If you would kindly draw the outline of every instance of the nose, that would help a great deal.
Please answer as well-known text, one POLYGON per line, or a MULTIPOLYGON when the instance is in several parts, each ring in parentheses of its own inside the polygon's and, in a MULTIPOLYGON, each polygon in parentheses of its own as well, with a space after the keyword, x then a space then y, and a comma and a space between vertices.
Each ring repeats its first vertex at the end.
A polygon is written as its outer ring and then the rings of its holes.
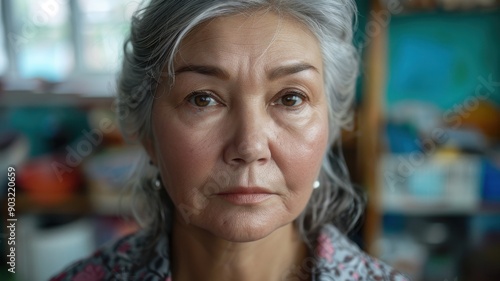
POLYGON ((232 166, 245 165, 252 163, 264 164, 268 162, 271 156, 271 152, 269 146, 269 140, 270 124, 265 113, 259 113, 258 110, 252 110, 246 109, 235 113, 231 118, 232 119, 228 134, 230 136, 224 150, 224 161, 232 166))

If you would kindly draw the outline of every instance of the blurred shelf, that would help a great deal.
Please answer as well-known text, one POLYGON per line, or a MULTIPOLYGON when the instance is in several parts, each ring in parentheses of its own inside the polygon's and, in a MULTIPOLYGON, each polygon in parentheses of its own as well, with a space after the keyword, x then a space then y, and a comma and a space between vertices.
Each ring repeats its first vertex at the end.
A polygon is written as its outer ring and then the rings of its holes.
MULTIPOLYGON (((441 98, 443 93, 450 93, 445 97, 461 96, 455 91, 439 91, 439 96, 428 89, 439 89, 446 80, 434 75, 420 58, 429 58, 428 53, 433 52, 447 74, 451 68, 441 59, 451 52, 443 51, 453 44, 471 45, 468 40, 472 34, 476 42, 485 42, 477 52, 468 51, 456 53, 478 56, 471 56, 471 61, 482 61, 481 54, 496 53, 491 38, 496 38, 500 8, 500 0, 403 0, 399 1, 385 0, 372 0, 371 9, 366 16, 367 22, 362 39, 369 39, 365 49, 363 95, 360 113, 359 161, 363 180, 362 184, 367 187, 369 200, 366 213, 364 242, 370 254, 384 259, 392 265, 414 264, 413 270, 408 266, 403 270, 417 273, 422 278, 412 278, 416 280, 443 280, 452 276, 461 276, 468 280, 460 270, 465 263, 459 262, 457 250, 470 244, 468 236, 471 231, 477 241, 483 240, 489 233, 498 232, 498 218, 500 214, 500 202, 488 204, 481 200, 497 200, 496 185, 486 193, 482 182, 484 161, 479 157, 451 154, 447 151, 439 156, 435 148, 423 147, 412 150, 395 150, 412 152, 405 155, 388 155, 387 128, 390 110, 389 98, 395 101, 420 98, 419 93, 431 100, 441 98), (388 248, 384 250, 378 244, 384 233, 399 233, 387 239, 388 248), (440 240, 441 245, 435 242, 422 244, 423 255, 417 255, 421 241, 440 240), (406 93, 393 85, 407 83, 412 85, 406 93), (430 272, 436 268, 447 274, 438 277, 430 272), (405 42, 399 50, 394 42, 398 39, 405 42), (445 260, 446 256, 457 258, 456 264, 445 260), (420 238, 425 235, 431 239, 411 241, 415 237, 420 238), (415 50, 427 50, 425 55, 416 54, 415 50), (422 63, 423 67, 411 67, 415 62, 422 63), (407 77, 429 77, 429 79, 411 79, 407 77), (401 62, 398 68, 394 67, 394 61, 401 62), (441 30, 452 30, 451 36, 441 30), (402 57, 413 58, 404 63, 402 57), (436 81, 432 86, 424 81, 436 81), (443 229, 443 222, 451 227, 443 229)), ((477 72, 483 67, 488 74, 495 68, 493 60, 485 60, 492 63, 470 68, 477 72)), ((413 146, 423 136, 408 134, 408 142, 413 146)), ((420 114, 426 116, 424 124, 429 125, 429 114, 420 114)), ((463 55, 457 55, 458 61, 463 62, 463 55)), ((487 114, 490 120, 495 120, 491 114, 487 114)), ((456 88, 464 89, 465 83, 456 88)), ((395 139, 399 145, 403 139, 395 139)), ((424 62, 435 62, 434 58, 424 62)), ((460 70, 469 68, 461 66, 460 70)), ((470 96, 468 91, 464 97, 470 96)))
MULTIPOLYGON (((15 210, 16 216, 27 213, 34 214, 58 214, 81 215, 102 215, 106 216, 123 215, 127 215, 131 214, 131 208, 132 200, 131 196, 110 195, 104 196, 91 196, 84 194, 77 194, 69 197, 63 201, 51 204, 45 203, 41 203, 31 197, 24 194, 18 194, 16 198, 16 205, 15 210)), ((2 201, 2 206, 8 206, 5 197, 2 201)))
POLYGON ((132 214, 132 209, 131 207, 133 203, 132 196, 128 195, 112 194, 95 194, 90 196, 91 207, 93 212, 100 215, 128 215, 132 214))
POLYGON ((11 91, 0 94, 0 107, 25 106, 78 106, 80 107, 85 106, 108 105, 111 107, 114 98, 109 96, 89 96, 71 93, 40 93, 25 91, 11 91))
POLYGON ((41 203, 31 197, 24 194, 18 194, 16 198, 16 217, 23 213, 48 214, 74 214, 79 215, 88 213, 90 209, 90 202, 88 197, 84 195, 79 194, 69 197, 63 201, 51 204, 45 203, 41 203))
POLYGON ((384 205, 382 209, 384 213, 400 214, 405 215, 439 216, 454 215, 463 215, 467 216, 480 215, 486 215, 491 214, 496 215, 500 215, 500 202, 498 203, 481 204, 478 206, 471 208, 465 208, 456 204, 452 205, 442 202, 430 203, 428 204, 412 202, 411 200, 405 200, 398 204, 384 205))

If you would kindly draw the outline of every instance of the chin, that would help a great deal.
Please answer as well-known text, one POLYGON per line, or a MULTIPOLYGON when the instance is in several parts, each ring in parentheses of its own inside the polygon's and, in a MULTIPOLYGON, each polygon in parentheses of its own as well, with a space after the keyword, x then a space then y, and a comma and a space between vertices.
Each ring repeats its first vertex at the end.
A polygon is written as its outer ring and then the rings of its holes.
POLYGON ((227 213, 218 217, 202 220, 206 223, 201 223, 200 227, 217 237, 228 241, 242 243, 256 241, 264 238, 270 235, 276 230, 293 221, 293 218, 288 219, 280 217, 276 217, 275 213, 270 212, 268 213, 236 212, 232 214, 227 213), (273 217, 269 215, 273 213, 273 217))

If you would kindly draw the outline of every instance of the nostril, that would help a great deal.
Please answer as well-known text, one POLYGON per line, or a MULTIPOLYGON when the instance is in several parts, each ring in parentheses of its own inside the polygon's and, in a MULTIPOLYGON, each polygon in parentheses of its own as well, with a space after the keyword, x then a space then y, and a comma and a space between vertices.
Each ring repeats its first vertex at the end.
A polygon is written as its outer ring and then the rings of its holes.
POLYGON ((246 158, 235 158, 230 161, 231 166, 232 165, 243 165, 248 164, 254 162, 260 164, 265 164, 267 161, 267 159, 265 158, 252 159, 246 158))
POLYGON ((237 164, 241 164, 245 162, 245 160, 241 158, 235 158, 231 160, 232 163, 237 164))
POLYGON ((266 158, 261 158, 257 160, 257 162, 263 164, 267 163, 268 159, 266 158))

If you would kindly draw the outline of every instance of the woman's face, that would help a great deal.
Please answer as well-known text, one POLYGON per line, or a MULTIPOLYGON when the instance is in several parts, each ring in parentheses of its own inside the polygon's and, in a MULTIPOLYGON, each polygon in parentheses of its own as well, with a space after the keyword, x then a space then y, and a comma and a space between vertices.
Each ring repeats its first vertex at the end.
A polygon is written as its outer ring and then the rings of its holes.
POLYGON ((176 208, 176 219, 224 239, 237 242, 253 241, 264 237, 281 227, 290 223, 303 211, 310 197, 327 146, 328 130, 327 103, 324 91, 322 57, 318 41, 307 28, 294 20, 278 16, 271 12, 257 12, 214 19, 199 26, 184 39, 175 60, 176 79, 173 85, 160 84, 154 102, 152 116, 154 140, 145 143, 145 147, 160 171, 163 182, 176 208))

